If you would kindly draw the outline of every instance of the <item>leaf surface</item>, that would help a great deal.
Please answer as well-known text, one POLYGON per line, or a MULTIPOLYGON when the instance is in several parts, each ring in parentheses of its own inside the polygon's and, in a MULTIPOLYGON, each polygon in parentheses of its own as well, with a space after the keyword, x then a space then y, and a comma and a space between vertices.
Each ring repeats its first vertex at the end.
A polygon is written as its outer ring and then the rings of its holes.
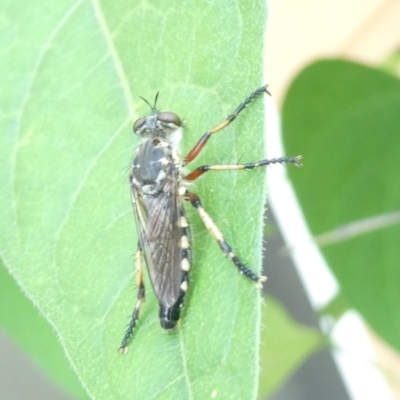
POLYGON ((400 302, 400 291, 398 290, 400 249, 398 245, 400 234, 399 212, 400 196, 400 181, 398 177, 400 153, 400 112, 400 83, 397 78, 380 70, 341 60, 324 60, 312 64, 300 73, 290 87, 283 107, 283 128, 288 154, 301 148, 306 167, 303 174, 294 174, 289 170, 301 204, 312 232, 315 236, 330 233, 330 239, 322 249, 329 264, 340 283, 343 301, 359 311, 372 328, 395 348, 400 351, 400 314, 397 309, 400 302), (348 228, 358 228, 351 232, 348 228))
MULTIPOLYGON (((259 324, 259 295, 254 285, 242 278, 224 257, 193 211, 188 210, 193 227, 194 266, 182 322, 177 331, 169 333, 159 328, 158 308, 149 284, 140 322, 126 358, 116 353, 135 301, 134 256, 137 241, 127 181, 129 163, 138 143, 131 130, 134 119, 150 112, 140 95, 151 101, 159 90, 159 108, 174 111, 187 122, 181 154, 188 151, 202 134, 227 116, 245 97, 262 84, 261 58, 265 11, 263 3, 246 1, 209 3, 186 1, 173 5, 152 1, 93 2, 60 0, 56 2, 27 3, 11 2, 2 7, 1 57, 10 61, 1 65, 2 80, 0 158, 2 173, 0 177, 0 252, 2 261, 24 292, 51 324, 75 371, 91 396, 100 399, 204 399, 215 395, 225 399, 254 398, 257 389, 259 324)), ((265 194, 264 172, 252 173, 231 172, 209 173, 192 186, 245 263, 257 271, 261 262, 262 211, 265 194)), ((252 104, 234 124, 214 137, 194 165, 258 160, 264 158, 262 99, 252 104)))

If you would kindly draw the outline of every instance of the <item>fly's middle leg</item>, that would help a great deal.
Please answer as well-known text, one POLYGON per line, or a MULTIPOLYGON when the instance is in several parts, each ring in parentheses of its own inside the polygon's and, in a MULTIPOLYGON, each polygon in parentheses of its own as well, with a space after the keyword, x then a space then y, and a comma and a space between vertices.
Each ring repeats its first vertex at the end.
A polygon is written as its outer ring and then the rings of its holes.
POLYGON ((136 255, 136 281, 138 290, 137 301, 136 305, 132 313, 132 317, 124 336, 120 347, 118 351, 121 354, 127 354, 128 350, 128 346, 127 345, 130 338, 131 337, 136 326, 136 322, 139 318, 140 311, 143 303, 145 300, 145 289, 143 277, 142 251, 139 243, 136 255))
POLYGON ((233 251, 230 245, 226 241, 223 236, 221 232, 208 213, 204 209, 201 201, 198 195, 194 194, 195 193, 186 192, 185 196, 185 200, 190 201, 193 207, 195 207, 198 213, 204 224, 210 233, 219 245, 222 251, 233 263, 238 269, 240 273, 255 282, 258 287, 262 287, 262 282, 266 281, 267 278, 264 276, 260 276, 255 273, 247 267, 233 251))
POLYGON ((257 162, 241 164, 225 165, 203 165, 197 168, 183 178, 187 181, 193 181, 195 180, 205 173, 209 171, 248 170, 261 167, 265 167, 272 164, 293 164, 298 167, 303 166, 300 162, 302 156, 297 156, 295 157, 282 157, 278 158, 268 159, 261 160, 257 162))

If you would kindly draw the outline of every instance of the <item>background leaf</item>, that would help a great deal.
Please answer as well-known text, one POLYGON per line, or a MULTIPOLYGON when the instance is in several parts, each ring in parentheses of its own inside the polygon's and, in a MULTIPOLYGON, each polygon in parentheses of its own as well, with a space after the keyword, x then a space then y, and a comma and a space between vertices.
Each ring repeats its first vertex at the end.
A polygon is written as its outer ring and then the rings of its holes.
MULTIPOLYGON (((195 265, 183 322, 176 333, 163 332, 158 323, 156 302, 149 288, 140 324, 127 357, 121 357, 116 352, 134 303, 133 263, 136 240, 127 182, 127 169, 136 141, 130 132, 133 119, 150 112, 139 96, 151 99, 160 90, 159 108, 170 109, 186 119, 187 125, 183 152, 187 151, 201 134, 222 119, 261 83, 261 55, 265 15, 264 4, 258 1, 220 2, 216 4, 188 1, 169 6, 154 2, 92 2, 62 0, 58 2, 27 3, 11 2, 2 8, 1 57, 10 61, 0 66, 3 79, 1 91, 2 131, 0 157, 2 173, 0 177, 1 258, 22 289, 52 325, 74 368, 89 393, 95 398, 208 398, 213 393, 225 398, 254 398, 257 385, 259 298, 256 288, 236 273, 192 212, 195 265)), ((265 196, 264 175, 261 171, 253 174, 228 173, 210 174, 193 186, 243 260, 255 268, 260 265, 263 200, 265 196)), ((265 155, 262 137, 262 101, 258 101, 230 128, 213 138, 196 164, 259 160, 265 155)))
POLYGON ((304 326, 298 323, 290 317, 282 306, 275 300, 271 297, 267 296, 262 307, 262 320, 265 325, 262 330, 261 335, 261 345, 260 354, 261 360, 260 367, 261 371, 260 378, 260 393, 259 398, 263 398, 277 389, 286 377, 291 373, 312 353, 328 343, 326 339, 315 329, 304 326))
POLYGON ((60 385, 75 398, 86 399, 87 397, 85 392, 78 380, 75 373, 71 370, 70 365, 51 327, 45 319, 39 315, 39 312, 22 292, 16 283, 8 273, 5 267, 0 264, 0 305, 0 323, 1 327, 7 330, 7 334, 13 338, 38 364, 42 368, 49 374, 52 379, 60 385))
POLYGON ((364 222, 369 229, 365 228, 362 233, 329 242, 323 249, 324 255, 340 283, 343 297, 341 301, 358 310, 375 331, 399 351, 400 347, 400 314, 398 310, 400 299, 398 284, 400 277, 398 239, 400 235, 400 223, 394 217, 398 213, 400 201, 400 182, 398 178, 400 151, 399 125, 400 83, 398 79, 380 70, 341 60, 327 60, 312 64, 300 73, 290 87, 283 108, 283 128, 288 155, 300 147, 308 166, 301 175, 288 170, 294 183, 297 194, 313 234, 320 235, 355 222, 364 222), (371 218, 385 218, 389 219, 379 227, 371 225, 371 218))

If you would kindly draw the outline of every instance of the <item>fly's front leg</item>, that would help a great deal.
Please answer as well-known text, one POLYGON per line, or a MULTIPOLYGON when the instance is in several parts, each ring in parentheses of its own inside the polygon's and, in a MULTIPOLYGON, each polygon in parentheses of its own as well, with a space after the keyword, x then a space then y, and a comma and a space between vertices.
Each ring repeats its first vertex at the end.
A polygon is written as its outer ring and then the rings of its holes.
POLYGON ((303 156, 297 156, 295 157, 283 157, 271 159, 267 159, 259 161, 255 163, 251 163, 231 165, 204 165, 197 168, 186 176, 184 179, 188 181, 193 181, 199 177, 206 172, 214 170, 214 171, 235 170, 239 170, 252 169, 278 163, 282 164, 287 163, 291 163, 297 166, 297 167, 301 167, 303 165, 299 162, 303 156))
POLYGON ((139 318, 140 311, 143 303, 145 300, 145 289, 143 277, 142 251, 142 249, 139 243, 136 255, 136 280, 138 291, 137 302, 132 314, 131 320, 126 331, 119 349, 119 354, 127 354, 128 350, 127 344, 136 326, 136 322, 139 318))
POLYGON ((223 236, 221 232, 207 212, 204 209, 201 200, 195 193, 185 192, 185 200, 190 201, 193 207, 195 207, 204 224, 210 233, 218 243, 222 251, 234 264, 238 268, 239 272, 256 283, 257 286, 261 288, 262 286, 262 282, 267 280, 265 276, 260 276, 256 274, 243 264, 243 263, 236 254, 235 255, 230 246, 226 241, 223 236))
POLYGON ((244 110, 246 106, 258 96, 265 93, 270 95, 267 88, 267 84, 255 91, 242 103, 238 106, 234 113, 230 115, 223 121, 204 134, 197 143, 183 160, 183 166, 184 166, 193 161, 198 155, 202 150, 211 136, 224 128, 236 119, 239 114, 244 110))

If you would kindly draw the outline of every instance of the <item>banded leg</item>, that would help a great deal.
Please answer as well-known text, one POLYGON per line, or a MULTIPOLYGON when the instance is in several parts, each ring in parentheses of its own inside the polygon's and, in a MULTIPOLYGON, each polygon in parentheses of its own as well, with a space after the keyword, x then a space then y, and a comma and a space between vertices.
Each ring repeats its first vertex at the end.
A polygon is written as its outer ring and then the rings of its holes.
POLYGON ((185 200, 189 201, 196 209, 204 224, 210 233, 218 243, 222 251, 234 264, 238 268, 239 272, 256 283, 257 287, 262 288, 262 282, 266 281, 267 278, 264 276, 260 276, 256 274, 243 264, 239 257, 233 253, 232 249, 228 243, 225 240, 221 232, 207 212, 204 209, 201 201, 199 197, 195 193, 186 192, 185 196, 185 200))
POLYGON ((233 165, 204 165, 197 168, 186 176, 184 179, 188 181, 193 181, 208 171, 215 170, 221 171, 228 170, 238 170, 253 169, 259 167, 265 166, 278 163, 282 164, 287 163, 291 163, 300 168, 303 165, 299 162, 303 156, 298 156, 296 157, 284 157, 276 158, 268 160, 269 159, 262 160, 254 163, 250 163, 233 165))
POLYGON ((136 322, 139 318, 140 311, 143 303, 145 300, 145 289, 143 277, 142 251, 142 249, 139 243, 136 255, 136 280, 138 291, 137 302, 132 314, 131 320, 126 331, 119 349, 119 354, 127 354, 128 350, 127 344, 136 326, 136 322))
POLYGON ((240 112, 244 110, 247 105, 252 101, 259 95, 265 93, 270 94, 267 88, 267 84, 255 91, 242 103, 237 107, 233 114, 229 115, 226 119, 214 127, 203 135, 197 143, 183 160, 183 167, 195 159, 202 150, 211 136, 224 128, 236 119, 240 112))

